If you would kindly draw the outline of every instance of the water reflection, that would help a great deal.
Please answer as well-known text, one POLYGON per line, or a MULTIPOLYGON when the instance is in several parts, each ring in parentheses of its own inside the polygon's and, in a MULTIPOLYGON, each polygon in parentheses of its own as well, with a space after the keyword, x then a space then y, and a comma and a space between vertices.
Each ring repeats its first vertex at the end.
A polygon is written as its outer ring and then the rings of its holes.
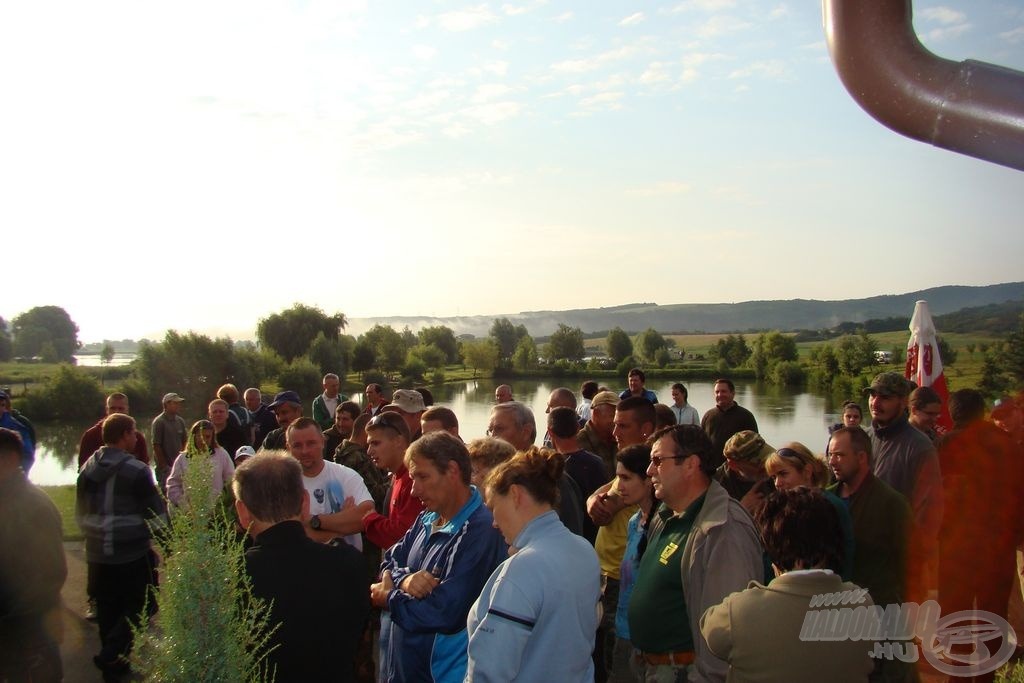
MULTIPOLYGON (((800 441, 816 452, 821 453, 826 445, 828 425, 838 421, 837 407, 831 400, 813 393, 776 386, 752 383, 737 383, 736 400, 755 414, 761 432, 768 443, 777 446, 789 441, 800 441)), ((77 447, 80 436, 94 422, 87 421, 71 423, 36 423, 40 443, 30 479, 39 484, 74 484, 77 473, 77 447)), ((486 379, 430 387, 436 403, 450 407, 459 418, 461 435, 467 440, 485 435, 496 386, 503 382, 486 379)), ((570 380, 546 379, 517 380, 510 383, 515 398, 531 406, 537 419, 539 435, 543 435, 548 395, 555 387, 566 386, 577 393, 581 379, 570 380)), ((702 414, 714 405, 712 381, 684 382, 689 392, 690 403, 702 414)), ((671 381, 653 380, 647 384, 662 402, 671 402, 671 381)), ((626 383, 606 379, 602 382, 616 391, 621 391, 626 383)), ((148 438, 151 416, 137 417, 148 438)), ((353 398, 363 400, 361 395, 353 398)))

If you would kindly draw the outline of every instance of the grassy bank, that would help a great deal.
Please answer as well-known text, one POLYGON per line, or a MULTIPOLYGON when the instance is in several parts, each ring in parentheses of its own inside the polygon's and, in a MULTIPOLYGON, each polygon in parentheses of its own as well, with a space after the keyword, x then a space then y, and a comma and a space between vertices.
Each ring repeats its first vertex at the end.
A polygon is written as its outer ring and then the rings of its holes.
POLYGON ((63 526, 63 537, 65 541, 75 541, 82 540, 83 536, 75 520, 75 499, 76 493, 74 485, 62 485, 60 486, 45 486, 41 487, 54 503, 61 515, 63 526))

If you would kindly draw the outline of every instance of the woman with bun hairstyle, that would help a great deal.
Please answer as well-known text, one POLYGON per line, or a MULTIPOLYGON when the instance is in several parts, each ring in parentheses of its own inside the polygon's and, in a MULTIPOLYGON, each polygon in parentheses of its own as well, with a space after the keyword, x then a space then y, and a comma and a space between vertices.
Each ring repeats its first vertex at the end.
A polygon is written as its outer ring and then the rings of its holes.
POLYGON ((570 532, 557 516, 559 481, 564 469, 564 457, 548 449, 533 447, 496 466, 485 479, 486 499, 496 524, 510 545, 510 557, 495 569, 469 613, 467 627, 469 636, 467 680, 477 682, 500 681, 593 681, 594 671, 591 654, 597 628, 600 597, 600 570, 595 550, 585 539, 570 532))

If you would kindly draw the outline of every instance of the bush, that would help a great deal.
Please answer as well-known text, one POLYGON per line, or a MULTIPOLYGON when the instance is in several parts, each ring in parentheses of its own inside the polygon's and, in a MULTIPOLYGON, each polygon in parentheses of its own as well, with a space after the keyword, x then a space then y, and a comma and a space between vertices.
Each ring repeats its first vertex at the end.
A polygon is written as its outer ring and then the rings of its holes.
POLYGON ((278 376, 278 384, 281 390, 291 390, 297 392, 304 402, 310 400, 322 391, 322 378, 319 368, 306 358, 299 358, 288 365, 278 376))
POLYGON ((380 372, 375 370, 368 370, 361 375, 361 382, 364 387, 369 384, 379 384, 383 387, 385 395, 389 395, 389 380, 386 374, 380 372))
POLYGON ((268 605, 252 595, 251 583, 245 570, 243 541, 238 538, 224 506, 211 490, 212 462, 208 457, 194 456, 184 476, 184 486, 188 496, 187 503, 174 511, 168 528, 156 534, 165 558, 161 576, 159 611, 155 615, 153 628, 148 628, 145 618, 135 633, 136 647, 132 657, 133 667, 147 679, 169 683, 242 682, 268 680, 273 676, 266 669, 266 646, 275 628, 268 623, 268 605))
POLYGON ((629 370, 635 367, 639 367, 640 363, 633 355, 629 355, 620 362, 617 365, 615 369, 618 374, 625 376, 629 370))
POLYGON ((402 383, 406 384, 410 382, 422 381, 423 376, 427 369, 427 365, 417 357, 411 355, 407 360, 406 364, 401 368, 402 383))
POLYGON ((98 406, 104 405, 105 397, 103 391, 96 379, 86 372, 67 364, 61 364, 58 368, 56 374, 46 381, 43 387, 32 391, 25 395, 20 404, 24 406, 24 412, 35 420, 95 418, 98 406))
POLYGON ((445 384, 446 378, 444 371, 440 369, 434 371, 431 377, 431 383, 436 385, 445 384))
POLYGON ((771 372, 771 379, 773 383, 789 386, 801 386, 806 380, 806 370, 796 361, 782 361, 775 364, 771 372))

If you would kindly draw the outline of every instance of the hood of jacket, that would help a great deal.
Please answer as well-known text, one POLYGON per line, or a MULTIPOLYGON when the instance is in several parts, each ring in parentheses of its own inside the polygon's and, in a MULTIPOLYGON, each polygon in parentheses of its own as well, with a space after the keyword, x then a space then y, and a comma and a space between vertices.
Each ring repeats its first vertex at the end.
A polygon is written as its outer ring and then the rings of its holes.
POLYGON ((99 449, 96 454, 88 459, 80 475, 94 482, 103 482, 114 476, 126 462, 134 460, 134 456, 119 448, 113 446, 105 445, 99 449))

